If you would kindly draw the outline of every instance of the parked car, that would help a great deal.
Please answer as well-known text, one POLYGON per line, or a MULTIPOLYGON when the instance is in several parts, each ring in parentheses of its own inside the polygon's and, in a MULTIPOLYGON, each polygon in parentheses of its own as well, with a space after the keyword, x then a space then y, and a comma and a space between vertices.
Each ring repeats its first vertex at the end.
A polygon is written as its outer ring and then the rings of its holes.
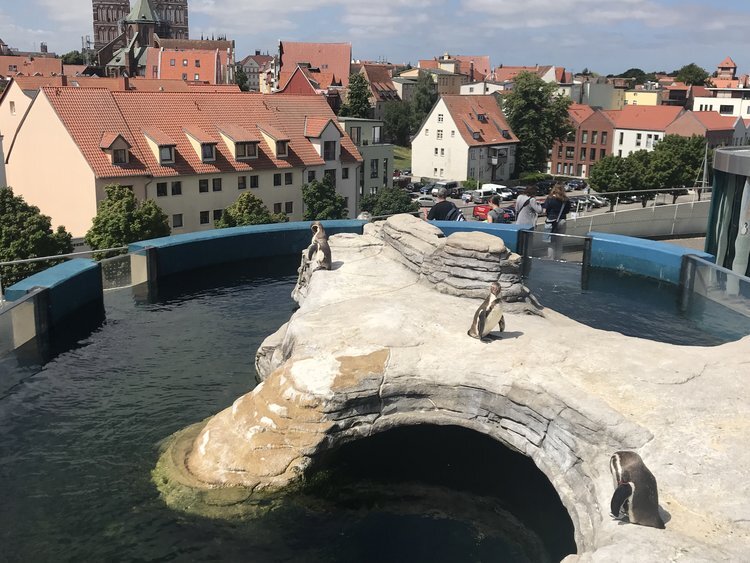
POLYGON ((427 183, 429 184, 424 184, 419 190, 421 194, 427 195, 431 194, 432 190, 434 187, 434 183, 427 183))
POLYGON ((606 206, 609 204, 606 199, 599 196, 592 195, 588 195, 587 198, 592 204, 593 207, 598 208, 606 206))
POLYGON ((410 182, 407 186, 408 191, 413 192, 419 192, 423 185, 421 182, 410 182))
POLYGON ((472 195, 471 191, 464 191, 464 192, 461 197, 462 201, 466 202, 467 203, 471 203, 472 201, 472 195))
POLYGON ((515 193, 510 189, 506 187, 496 192, 500 196, 503 201, 509 201, 517 198, 517 194, 515 193))
POLYGON ((572 179, 566 183, 565 188, 566 191, 581 190, 585 188, 587 184, 584 180, 580 179, 572 179))
MULTIPOLYGON (((473 210, 472 214, 475 219, 481 221, 486 221, 487 215, 492 209, 491 205, 483 205, 476 205, 473 210)), ((511 223, 515 221, 515 209, 512 207, 499 208, 503 211, 502 219, 502 223, 511 223)))
POLYGON ((435 198, 430 195, 421 195, 414 200, 421 207, 432 207, 436 202, 435 198))
POLYGON ((554 179, 545 179, 547 180, 542 180, 536 183, 536 186, 539 194, 548 194, 552 188, 556 183, 554 179))

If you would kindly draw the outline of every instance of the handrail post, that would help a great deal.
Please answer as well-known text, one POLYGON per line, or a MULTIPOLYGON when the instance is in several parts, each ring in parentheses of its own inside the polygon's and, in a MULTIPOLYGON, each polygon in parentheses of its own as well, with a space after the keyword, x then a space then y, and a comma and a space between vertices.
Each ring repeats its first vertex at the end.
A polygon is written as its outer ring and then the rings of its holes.
POLYGON ((584 290, 588 289, 589 281, 589 272, 591 259, 592 237, 586 236, 584 240, 581 273, 581 288, 584 290))

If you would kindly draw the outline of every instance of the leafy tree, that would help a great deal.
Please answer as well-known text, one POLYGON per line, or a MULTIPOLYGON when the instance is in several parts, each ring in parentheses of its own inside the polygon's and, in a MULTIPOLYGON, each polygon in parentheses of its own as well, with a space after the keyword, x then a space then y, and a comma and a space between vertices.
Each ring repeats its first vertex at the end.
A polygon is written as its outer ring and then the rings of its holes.
POLYGON ((635 79, 635 84, 643 84, 647 81, 652 81, 656 79, 655 73, 645 73, 642 69, 638 68, 632 68, 627 70, 623 73, 616 77, 623 78, 631 78, 635 79))
POLYGON ((153 200, 138 202, 131 189, 116 184, 105 186, 106 198, 100 204, 97 214, 94 218, 92 226, 85 236, 85 241, 93 249, 103 249, 124 246, 133 242, 166 236, 171 233, 167 216, 153 200))
MULTIPOLYGON (((14 196, 11 187, 2 187, 0 191, 0 262, 11 261, 69 253, 73 251, 71 235, 60 225, 54 233, 51 227, 51 218, 40 213, 39 207, 28 205, 22 196, 14 196)), ((17 281, 49 267, 52 262, 37 262, 4 267, 0 268, 3 287, 7 287, 17 281)))
POLYGON ((696 85, 701 86, 705 84, 709 77, 709 73, 699 66, 694 63, 687 64, 678 70, 675 79, 689 85, 696 85))
POLYGON ((386 138, 400 146, 408 146, 411 132, 412 110, 410 104, 402 101, 390 101, 385 104, 384 109, 384 130, 386 138))
POLYGON ((360 203, 360 210, 364 212, 368 212, 375 216, 393 215, 400 213, 409 213, 419 211, 419 206, 411 201, 409 194, 403 190, 395 187, 381 189, 377 194, 370 194, 363 197, 360 203))
POLYGON ((679 195, 684 193, 683 186, 692 186, 701 173, 705 151, 705 138, 700 136, 684 137, 676 135, 667 135, 656 145, 652 154, 652 170, 655 186, 661 189, 668 189, 672 195, 674 203, 679 195))
POLYGON ((511 128, 520 141, 516 164, 518 172, 540 171, 545 167, 548 151, 555 140, 560 140, 567 136, 572 130, 567 109, 572 102, 570 98, 556 94, 557 84, 544 82, 538 75, 528 72, 522 72, 516 76, 514 86, 510 93, 500 102, 511 128))
POLYGON ((411 100, 412 118, 412 125, 411 130, 412 134, 416 133, 424 120, 435 104, 438 98, 436 85, 433 80, 431 74, 424 72, 419 72, 418 77, 411 100))
POLYGON ((82 53, 76 50, 74 50, 69 52, 62 55, 61 57, 63 64, 68 65, 81 65, 86 64, 85 58, 82 53))
POLYGON ((238 85, 241 91, 249 91, 249 86, 248 79, 247 75, 244 70, 241 66, 235 66, 235 84, 238 85))
POLYGON ((288 217, 284 213, 272 214, 264 204, 261 199, 249 192, 244 192, 238 197, 237 201, 226 208, 220 219, 215 222, 215 228, 223 228, 284 222, 288 221, 288 217))
POLYGON ((302 185, 302 197, 304 209, 303 220, 343 219, 347 217, 348 211, 344 197, 336 193, 334 186, 326 175, 322 181, 314 180, 308 184, 302 185))
POLYGON ((370 90, 367 80, 363 74, 359 73, 352 73, 349 78, 349 83, 346 102, 342 106, 340 112, 341 116, 360 118, 367 118, 371 117, 370 90))
POLYGON ((479 185, 478 181, 474 178, 469 178, 461 183, 464 189, 469 190, 473 190, 478 189, 479 185))

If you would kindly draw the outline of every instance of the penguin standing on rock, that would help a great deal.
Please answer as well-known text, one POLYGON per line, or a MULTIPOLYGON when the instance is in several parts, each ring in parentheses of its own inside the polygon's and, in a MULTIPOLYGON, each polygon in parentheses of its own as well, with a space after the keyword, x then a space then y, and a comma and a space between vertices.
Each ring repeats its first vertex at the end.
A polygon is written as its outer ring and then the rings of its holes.
POLYGON ((657 482, 654 476, 637 453, 630 451, 618 451, 610 458, 610 468, 615 484, 616 489, 611 500, 611 513, 616 518, 622 518, 626 516, 631 523, 663 529, 665 525, 659 513, 657 482))
POLYGON ((489 334, 498 324, 500 332, 505 331, 505 324, 502 307, 501 294, 501 287, 499 283, 495 282, 490 285, 490 293, 477 310, 474 315, 471 327, 467 333, 470 336, 484 341, 501 338, 501 336, 493 335, 489 334))
POLYGON ((308 262, 313 264, 312 270, 324 269, 322 270, 330 270, 332 265, 331 251, 327 236, 323 225, 318 221, 312 222, 311 229, 313 234, 307 256, 308 262))

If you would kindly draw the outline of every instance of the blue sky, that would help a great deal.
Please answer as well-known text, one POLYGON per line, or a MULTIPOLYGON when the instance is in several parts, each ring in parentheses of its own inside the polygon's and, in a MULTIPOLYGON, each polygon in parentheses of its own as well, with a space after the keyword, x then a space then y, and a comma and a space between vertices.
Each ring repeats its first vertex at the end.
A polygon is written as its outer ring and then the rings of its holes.
MULTIPOLYGON (((274 50, 279 39, 307 41, 350 41, 354 58, 411 63, 447 52, 454 54, 489 55, 493 65, 551 64, 577 71, 587 68, 602 73, 619 73, 631 67, 670 71, 692 61, 711 71, 729 54, 739 66, 739 72, 750 72, 750 1, 742 0, 321 0, 189 0, 191 37, 223 33, 236 40, 238 59, 256 49, 274 50)), ((45 40, 51 50, 60 53, 80 48, 82 35, 92 35, 91 0, 4 0, 0 5, 0 37, 10 46, 29 51, 45 40)))

